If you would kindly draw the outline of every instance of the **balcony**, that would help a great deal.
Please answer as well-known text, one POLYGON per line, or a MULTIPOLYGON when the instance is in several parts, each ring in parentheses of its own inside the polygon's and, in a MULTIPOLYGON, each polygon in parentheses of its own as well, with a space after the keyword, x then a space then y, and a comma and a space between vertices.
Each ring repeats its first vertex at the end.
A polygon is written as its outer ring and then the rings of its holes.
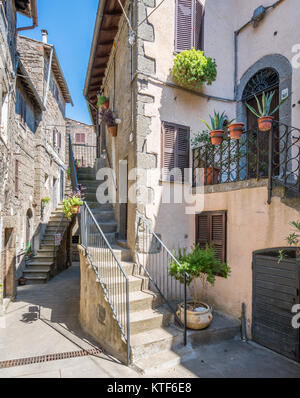
POLYGON ((280 185, 300 196, 300 176, 299 172, 300 160, 300 130, 274 120, 272 129, 268 132, 261 132, 257 130, 244 131, 240 140, 232 140, 228 135, 223 141, 221 145, 217 146, 212 145, 209 139, 197 147, 193 149, 193 187, 213 185, 228 183, 232 183, 254 179, 259 180, 268 179, 269 195, 269 201, 271 200, 272 188, 275 185, 280 185))

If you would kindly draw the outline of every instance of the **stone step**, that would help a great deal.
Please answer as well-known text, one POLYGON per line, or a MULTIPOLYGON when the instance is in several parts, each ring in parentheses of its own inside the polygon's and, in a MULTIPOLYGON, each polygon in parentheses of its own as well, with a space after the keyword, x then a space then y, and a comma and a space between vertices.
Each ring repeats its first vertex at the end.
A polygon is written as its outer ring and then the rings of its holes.
MULTIPOLYGON (((113 277, 117 275, 119 275, 120 269, 114 258, 111 255, 111 258, 108 262, 107 259, 108 255, 106 254, 102 259, 100 254, 97 256, 94 255, 93 259, 93 263, 96 267, 100 266, 98 268, 100 276, 104 277, 108 277, 110 275, 113 277)), ((123 270, 126 274, 127 275, 133 275, 136 266, 134 263, 125 261, 119 261, 120 264, 123 270)))
MULTIPOLYGON (((113 205, 110 203, 108 203, 102 204, 96 201, 86 201, 93 214, 94 214, 94 210, 100 210, 101 208, 101 211, 106 210, 113 210, 113 205)), ((96 212, 95 213, 96 215, 96 212)))
POLYGON ((114 211, 110 210, 106 211, 101 211, 101 210, 98 212, 94 212, 93 210, 93 214, 98 223, 102 222, 115 221, 114 211))
MULTIPOLYGON (((131 257, 132 258, 130 249, 123 249, 118 246, 113 244, 111 247, 114 252, 115 255, 119 261, 131 261, 131 257)), ((106 253, 108 249, 109 248, 104 249, 98 248, 94 248, 90 246, 89 246, 88 250, 89 250, 90 255, 95 258, 96 258, 97 255, 100 259, 102 254, 101 252, 106 253)))
POLYGON ((168 350, 164 349, 159 351, 159 355, 156 353, 146 357, 139 359, 135 361, 134 365, 137 371, 143 375, 154 375, 159 378, 159 375, 162 370, 166 370, 177 365, 183 364, 186 362, 197 358, 197 353, 191 347, 182 345, 168 350))
POLYGON ((26 278, 26 285, 43 284, 47 283, 49 279, 50 278, 46 275, 47 276, 31 276, 30 278, 26 278))
MULTIPOLYGON (((109 233, 113 233, 117 232, 117 224, 115 221, 112 221, 108 222, 100 222, 98 223, 100 227, 105 234, 109 233)), ((98 232, 98 228, 97 227, 92 220, 88 225, 90 225, 89 229, 91 233, 96 233, 98 232)))
POLYGON ((37 258, 47 258, 51 259, 55 257, 56 253, 56 250, 44 250, 44 251, 40 249, 40 250, 37 251, 36 257, 33 258, 39 257, 37 258))
MULTIPOLYGON (((130 312, 135 312, 142 311, 150 309, 153 309, 157 307, 161 304, 161 300, 160 296, 149 290, 144 290, 142 291, 135 291, 130 293, 129 296, 130 308, 130 312)), ((124 298, 123 294, 118 296, 114 296, 114 299, 119 303, 120 303, 124 302, 124 298)))
POLYGON ((147 332, 142 332, 135 334, 131 337, 131 353, 133 361, 134 361, 148 357, 153 354, 156 355, 162 351, 171 349, 182 344, 183 342, 183 331, 176 327, 172 325, 162 328, 152 329, 150 334, 148 330, 147 332))
POLYGON ((125 249, 128 249, 128 245, 126 240, 123 240, 117 239, 116 244, 117 242, 117 245, 125 249))
MULTIPOLYGON (((126 281, 125 277, 124 277, 119 276, 112 279, 108 277, 103 277, 101 281, 105 284, 107 289, 109 289, 111 295, 115 295, 123 289, 124 290, 126 285, 126 281)), ((129 293, 144 290, 148 290, 149 286, 149 279, 141 276, 138 277, 130 275, 126 275, 128 276, 129 284, 129 293)))
POLYGON ((27 266, 50 266, 54 264, 54 259, 52 258, 46 258, 40 257, 42 258, 36 257, 35 257, 29 262, 27 262, 27 266))
POLYGON ((159 308, 135 312, 130 312, 130 326, 131 336, 140 333, 153 330, 161 327, 170 325, 174 317, 174 315, 164 307, 160 306, 159 308))
POLYGON ((78 180, 79 184, 85 185, 81 183, 83 182, 81 181, 85 181, 86 185, 84 186, 88 185, 88 182, 91 181, 97 181, 96 178, 96 174, 94 173, 81 173, 77 175, 78 180))
POLYGON ((39 268, 25 268, 23 272, 23 274, 26 279, 30 279, 33 277, 45 277, 46 275, 47 279, 49 275, 47 274, 50 274, 51 268, 49 267, 48 269, 44 268, 43 269, 39 268))
POLYGON ((99 185, 103 183, 105 181, 103 180, 88 180, 80 179, 79 182, 83 187, 88 189, 92 188, 96 188, 97 189, 99 185))
MULTIPOLYGON (((116 238, 116 232, 108 232, 110 233, 105 233, 105 236, 110 245, 111 245, 115 244, 116 238)), ((93 230, 90 234, 90 238, 96 242, 100 242, 100 237, 103 235, 100 235, 100 233, 95 226, 94 231, 93 230)), ((102 242, 102 239, 101 240, 102 242)))

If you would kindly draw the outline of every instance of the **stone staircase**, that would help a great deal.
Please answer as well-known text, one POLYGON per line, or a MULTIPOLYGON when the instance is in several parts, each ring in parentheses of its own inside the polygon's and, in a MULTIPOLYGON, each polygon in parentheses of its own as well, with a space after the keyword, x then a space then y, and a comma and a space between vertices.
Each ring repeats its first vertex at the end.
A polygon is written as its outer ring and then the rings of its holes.
POLYGON ((57 231, 60 222, 63 215, 62 204, 59 204, 55 211, 52 212, 44 234, 41 243, 40 248, 32 259, 26 263, 26 266, 23 272, 23 277, 27 279, 26 284, 42 284, 47 282, 51 277, 51 273, 55 264, 56 251, 59 248, 55 246, 54 239, 54 235, 56 232, 62 232, 69 223, 68 219, 64 217, 61 223, 59 230, 57 231))
MULTIPOLYGON (((97 181, 95 169, 91 168, 78 168, 78 182, 86 188, 85 193, 86 201, 99 225, 105 234, 129 279, 130 323, 130 331, 131 361, 136 370, 144 374, 154 371, 158 367, 164 366, 167 367, 192 358, 195 352, 191 346, 183 347, 183 330, 175 325, 174 320, 174 316, 163 302, 160 296, 149 289, 149 279, 144 273, 132 260, 131 253, 126 244, 126 242, 118 240, 117 229, 117 224, 115 220, 113 206, 110 204, 99 204, 96 199, 96 192, 101 181, 97 181)), ((233 337, 240 330, 235 323, 232 333, 233 337)), ((93 249, 89 247, 89 252, 92 257, 95 265, 97 256, 93 256, 93 249)), ((113 282, 115 285, 120 284, 120 280, 116 278, 113 282)), ((105 284, 105 275, 103 275, 103 280, 105 284)), ((125 298, 120 296, 119 301, 125 298)), ((118 291, 118 289, 110 289, 113 291, 118 291)))

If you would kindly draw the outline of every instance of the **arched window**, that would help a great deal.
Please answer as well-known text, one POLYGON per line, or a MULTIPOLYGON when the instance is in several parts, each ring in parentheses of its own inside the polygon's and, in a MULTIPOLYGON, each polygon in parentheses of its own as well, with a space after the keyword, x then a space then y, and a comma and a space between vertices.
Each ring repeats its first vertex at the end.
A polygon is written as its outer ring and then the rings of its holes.
POLYGON ((246 102, 255 96, 262 94, 263 91, 267 92, 268 91, 278 88, 279 84, 279 76, 276 70, 272 68, 264 68, 256 73, 248 82, 243 92, 242 101, 246 102))

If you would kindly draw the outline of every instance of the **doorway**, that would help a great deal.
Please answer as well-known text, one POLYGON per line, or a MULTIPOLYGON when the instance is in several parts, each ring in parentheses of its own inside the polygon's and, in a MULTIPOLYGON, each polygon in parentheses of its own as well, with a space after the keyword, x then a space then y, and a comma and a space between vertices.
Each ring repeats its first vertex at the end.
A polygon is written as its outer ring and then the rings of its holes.
POLYGON ((294 314, 292 311, 293 306, 300 303, 299 299, 300 281, 300 262, 297 256, 297 248, 278 248, 261 250, 253 253, 253 274, 252 319, 252 339, 256 342, 291 359, 300 362, 300 338, 299 327, 294 328, 293 321, 294 314), (279 262, 279 249, 284 249, 286 257, 279 262))
MULTIPOLYGON (((246 109, 247 137, 243 137, 247 142, 247 179, 259 177, 263 178, 268 176, 268 161, 269 157, 268 153, 269 145, 269 133, 259 132, 257 124, 257 117, 245 106, 248 104, 257 110, 256 95, 261 105, 263 91, 266 94, 270 93, 274 90, 274 94, 270 109, 274 109, 279 103, 279 75, 273 68, 266 68, 257 72, 249 81, 244 90, 242 100, 246 109)), ((273 126, 273 156, 275 165, 279 165, 279 126, 273 126)), ((279 110, 273 115, 276 121, 280 120, 279 110)), ((273 169, 273 175, 279 175, 279 167, 273 169)))
POLYGON ((60 202, 63 202, 64 198, 64 174, 63 170, 60 170, 60 202))
POLYGON ((55 210, 57 206, 57 180, 54 176, 53 178, 52 197, 52 206, 53 210, 55 210))

